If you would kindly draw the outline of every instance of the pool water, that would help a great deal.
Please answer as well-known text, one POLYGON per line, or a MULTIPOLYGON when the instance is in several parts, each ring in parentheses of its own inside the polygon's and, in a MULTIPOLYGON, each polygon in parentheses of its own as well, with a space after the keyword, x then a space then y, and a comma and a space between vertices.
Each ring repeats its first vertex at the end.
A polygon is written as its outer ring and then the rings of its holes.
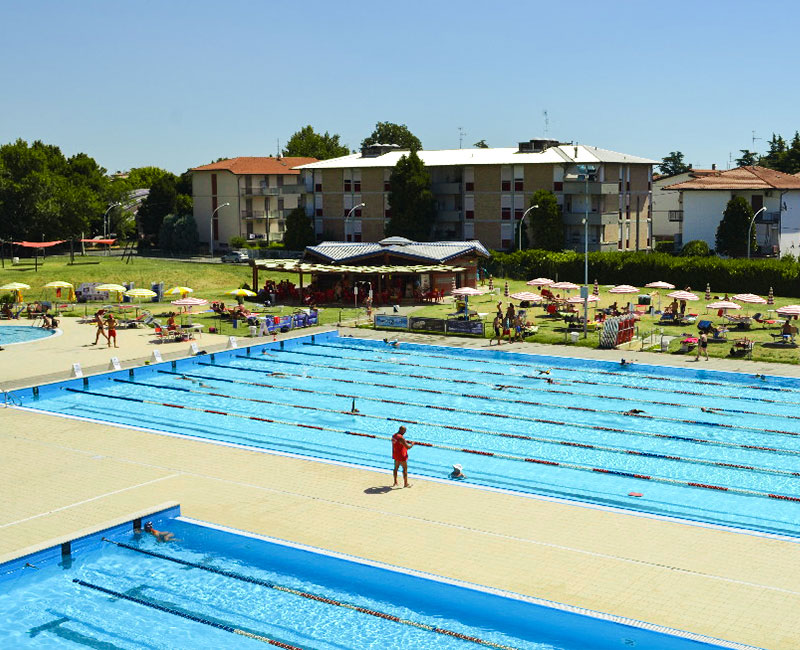
POLYGON ((70 558, 23 566, 19 560, 14 571, 0 565, 0 631, 5 647, 22 648, 83 647, 109 649, 147 648, 312 648, 317 650, 434 648, 445 650, 467 650, 471 648, 515 648, 531 650, 577 650, 628 647, 674 650, 711 647, 707 643, 591 617, 525 600, 372 565, 210 527, 190 520, 174 519, 154 523, 175 535, 175 541, 160 544, 151 536, 120 527, 73 552, 70 558))
POLYGON ((86 386, 79 381, 18 393, 22 404, 36 409, 388 470, 392 467, 390 438, 402 422, 408 427, 407 438, 423 444, 410 449, 410 473, 447 480, 452 464, 462 464, 467 483, 788 535, 800 536, 800 381, 697 370, 672 369, 490 351, 407 344, 395 349, 380 342, 341 338, 332 333, 185 360, 181 362, 92 378, 86 386))
POLYGON ((0 326, 0 345, 8 345, 33 341, 49 337, 55 334, 56 331, 36 326, 31 326, 8 325, 4 326, 0 326))

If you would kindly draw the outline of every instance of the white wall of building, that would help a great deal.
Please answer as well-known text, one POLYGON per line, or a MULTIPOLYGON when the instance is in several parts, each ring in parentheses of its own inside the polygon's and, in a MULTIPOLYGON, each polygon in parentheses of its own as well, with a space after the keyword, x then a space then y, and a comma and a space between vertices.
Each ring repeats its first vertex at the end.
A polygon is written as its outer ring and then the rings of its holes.
POLYGON ((690 172, 682 173, 653 181, 652 188, 652 225, 654 237, 673 237, 681 231, 681 222, 669 222, 669 211, 682 210, 681 192, 667 190, 663 187, 691 180, 690 172))
POLYGON ((731 197, 731 191, 716 190, 714 191, 683 191, 683 200, 684 219, 683 224, 683 244, 696 240, 702 240, 707 242, 710 248, 715 248, 716 231, 727 204, 731 197))
POLYGON ((781 256, 789 254, 796 256, 800 256, 800 191, 795 190, 784 193, 782 197, 782 201, 785 207, 781 215, 780 251, 781 256))
POLYGON ((198 227, 199 242, 208 244, 211 232, 212 196, 212 190, 211 177, 214 172, 217 177, 217 205, 221 206, 225 203, 230 203, 230 206, 221 207, 217 212, 216 217, 218 221, 218 237, 214 242, 216 248, 221 244, 227 245, 230 239, 235 236, 241 236, 239 213, 239 198, 238 181, 236 176, 224 170, 213 172, 196 172, 192 173, 193 197, 193 214, 198 227))

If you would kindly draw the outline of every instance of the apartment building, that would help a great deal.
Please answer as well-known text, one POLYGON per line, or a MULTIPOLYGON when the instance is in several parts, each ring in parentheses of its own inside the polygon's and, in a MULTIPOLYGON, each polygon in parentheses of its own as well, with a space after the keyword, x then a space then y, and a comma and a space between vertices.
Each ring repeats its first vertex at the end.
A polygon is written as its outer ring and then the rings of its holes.
MULTIPOLYGON (((566 228, 565 247, 584 250, 584 219, 588 218, 588 245, 590 250, 648 250, 652 243, 651 210, 651 186, 652 166, 656 161, 584 145, 563 144, 550 139, 533 139, 513 148, 441 150, 422 150, 417 153, 430 173, 438 210, 429 236, 435 240, 479 240, 490 248, 502 250, 515 248, 517 223, 530 205, 533 193, 541 188, 554 192, 561 207, 566 228)), ((299 166, 310 192, 306 198, 306 214, 313 217, 318 240, 379 241, 384 237, 386 223, 391 216, 390 193, 390 175, 399 158, 406 153, 394 145, 373 145, 356 154, 299 166)))
POLYGON ((200 242, 208 243, 212 238, 215 247, 226 247, 232 237, 239 236, 248 239, 282 240, 286 215, 303 203, 303 198, 309 189, 304 183, 300 172, 293 168, 317 161, 313 158, 299 157, 237 157, 191 169, 195 219, 198 225, 200 242))

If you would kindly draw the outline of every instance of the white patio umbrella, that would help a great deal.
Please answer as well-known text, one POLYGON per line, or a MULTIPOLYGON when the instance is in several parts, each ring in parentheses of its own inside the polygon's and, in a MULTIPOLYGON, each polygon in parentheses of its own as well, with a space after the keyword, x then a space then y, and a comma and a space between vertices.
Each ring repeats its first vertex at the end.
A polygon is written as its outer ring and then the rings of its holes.
POLYGON ((548 278, 541 277, 528 281, 526 284, 530 286, 547 286, 551 285, 555 282, 548 278))
POLYGON ((753 294, 738 294, 733 296, 731 300, 748 303, 755 304, 766 304, 767 300, 757 295, 753 294))
POLYGON ((202 298, 190 297, 182 298, 177 300, 171 301, 171 304, 178 306, 184 307, 188 307, 204 305, 208 304, 208 300, 202 298))
POLYGON ((468 315, 469 311, 468 304, 468 300, 469 296, 483 295, 484 291, 476 289, 469 287, 463 287, 452 290, 452 294, 455 296, 464 296, 465 307, 464 312, 468 315))
POLYGON ((17 302, 22 302, 23 297, 22 294, 22 290, 26 290, 30 289, 30 285, 24 283, 16 282, 13 282, 0 286, 0 290, 7 291, 14 291, 17 295, 17 302))
POLYGON ((695 301, 699 299, 697 295, 693 293, 681 290, 677 290, 666 295, 669 297, 678 300, 695 301))
MULTIPOLYGON (((669 283, 662 281, 655 281, 645 285, 646 288, 661 289, 673 289, 676 287, 669 283)), ((661 309, 661 296, 660 291, 657 291, 658 299, 659 301, 658 306, 659 312, 661 309)))
POLYGON ((559 282, 551 284, 549 288, 552 289, 562 290, 566 291, 570 291, 578 289, 579 285, 569 282, 563 281, 565 282, 559 282))

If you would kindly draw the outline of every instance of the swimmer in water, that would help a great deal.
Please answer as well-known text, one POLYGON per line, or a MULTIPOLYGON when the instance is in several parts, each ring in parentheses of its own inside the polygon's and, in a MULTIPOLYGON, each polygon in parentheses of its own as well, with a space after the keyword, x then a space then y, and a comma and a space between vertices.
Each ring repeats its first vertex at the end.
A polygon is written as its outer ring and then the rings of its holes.
POLYGON ((551 371, 549 368, 545 370, 540 370, 538 371, 539 375, 549 375, 551 371))
POLYGON ((757 374, 756 373, 755 378, 760 379, 763 381, 767 380, 766 379, 766 375, 762 374, 757 374))
POLYGON ((384 338, 383 341, 386 344, 396 348, 399 347, 399 340, 395 339, 395 340, 390 341, 386 338, 384 338))
POLYGON ((720 412, 716 409, 707 407, 701 407, 701 411, 707 413, 717 414, 720 412))
POLYGON ((646 411, 639 409, 631 409, 623 413, 625 415, 638 415, 643 413, 646 411))
POLYGON ((174 540, 174 534, 170 532, 166 531, 159 531, 153 528, 152 522, 147 522, 144 526, 144 531, 154 536, 158 542, 168 542, 174 540))
POLYGON ((634 362, 622 358, 620 362, 621 367, 622 366, 630 365, 634 362))

